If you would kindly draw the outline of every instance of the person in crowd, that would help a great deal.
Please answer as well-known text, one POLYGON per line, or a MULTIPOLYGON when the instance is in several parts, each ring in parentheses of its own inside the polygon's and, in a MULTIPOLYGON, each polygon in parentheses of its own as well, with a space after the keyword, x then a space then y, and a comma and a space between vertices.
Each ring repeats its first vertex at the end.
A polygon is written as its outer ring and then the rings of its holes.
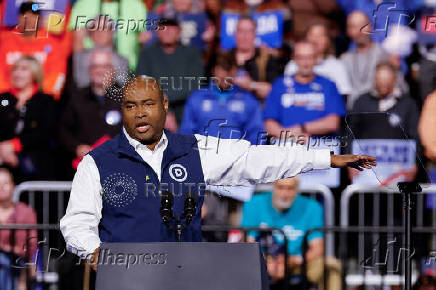
POLYGON ((241 138, 249 141, 253 144, 258 144, 258 138, 263 129, 261 108, 259 102, 251 93, 244 90, 233 84, 232 81, 237 72, 237 68, 236 61, 233 54, 222 52, 217 55, 213 71, 213 77, 208 89, 201 89, 192 93, 186 104, 182 124, 179 132, 187 134, 203 134, 223 138, 241 138))
MULTIPOLYGON (((346 119, 354 136, 359 139, 404 139, 408 137, 417 141, 417 154, 421 153, 418 132, 419 110, 415 101, 408 95, 401 95, 395 90, 398 72, 395 66, 388 61, 383 61, 377 64, 374 82, 374 89, 369 93, 365 94, 358 98, 354 104, 351 115, 346 119), (369 112, 379 113, 381 114, 366 114, 369 112)), ((416 167, 405 175, 408 180, 413 180, 418 172, 416 167)), ((350 170, 350 177, 354 177, 357 172, 350 170)))
POLYGON ((355 49, 344 53, 341 57, 351 81, 352 91, 347 100, 347 108, 351 109, 353 104, 360 95, 367 93, 372 90, 376 65, 381 61, 387 59, 388 55, 379 44, 372 41, 371 34, 362 32, 362 27, 366 27, 370 32, 371 30, 370 20, 366 14, 360 11, 354 11, 347 16, 347 33, 355 45, 355 49))
POLYGON ((16 61, 23 55, 32 55, 39 61, 42 66, 44 75, 43 81, 40 87, 42 91, 53 96, 58 99, 65 82, 67 66, 67 60, 70 54, 71 36, 68 32, 57 36, 46 31, 40 24, 41 10, 32 8, 36 2, 23 2, 20 7, 17 27, 11 30, 4 30, 0 32, 0 92, 4 92, 10 90, 13 86, 9 72, 16 61))
MULTIPOLYGON (((288 258, 287 263, 292 274, 302 274, 301 269, 303 262, 303 238, 309 230, 324 227, 324 214, 323 208, 316 200, 299 194, 299 182, 298 177, 293 177, 276 181, 273 188, 273 192, 267 192, 255 194, 250 201, 244 204, 241 223, 241 227, 269 227, 282 229, 288 240, 287 246, 288 258)), ((283 289, 283 285, 284 271, 284 259, 283 236, 273 233, 272 239, 267 235, 256 232, 248 232, 247 242, 259 242, 264 250, 267 257, 268 272, 274 285, 273 289, 283 289)), ((307 278, 314 283, 318 283, 323 280, 323 256, 324 250, 323 235, 322 231, 313 231, 307 236, 308 249, 305 255, 307 263, 307 278)), ((341 278, 338 264, 329 260, 328 265, 330 272, 328 276, 328 289, 340 289, 341 278)))
POLYGON ((339 33, 339 26, 337 21, 339 13, 339 8, 335 1, 336 0, 314 0, 310 1, 300 0, 294 0, 292 1, 288 1, 291 10, 293 21, 293 33, 294 39, 301 39, 304 35, 307 28, 312 22, 325 22, 328 26, 333 35, 339 33))
POLYGON ((432 177, 432 183, 436 182, 436 136, 435 132, 436 124, 436 92, 432 92, 426 99, 423 106, 419 123, 419 133, 421 142, 424 149, 424 154, 429 160, 428 167, 432 177))
MULTIPOLYGON (((319 75, 329 79, 335 83, 341 95, 347 95, 351 93, 352 89, 348 74, 343 63, 335 57, 335 51, 331 40, 329 36, 329 32, 328 27, 323 23, 319 22, 311 25, 308 28, 305 35, 305 39, 309 42, 313 43, 316 47, 317 53, 317 63, 314 68, 314 72, 319 75)), ((291 60, 286 66, 285 71, 285 75, 293 75, 299 70, 294 60, 291 60)))
POLYGON ((386 0, 361 0, 357 1, 341 0, 336 0, 337 3, 348 16, 350 14, 357 10, 361 11, 373 20, 373 24, 378 23, 373 29, 374 40, 383 41, 386 31, 386 21, 379 21, 373 18, 385 19, 390 18, 388 24, 393 25, 400 24, 405 25, 409 25, 413 18, 413 13, 424 5, 425 1, 419 0, 415 1, 401 0, 392 1, 386 0))
POLYGON ((235 55, 236 61, 239 68, 235 80, 235 84, 244 89, 252 92, 262 101, 264 100, 271 90, 271 83, 278 77, 283 74, 284 65, 275 57, 269 54, 268 49, 264 48, 255 48, 256 24, 252 18, 243 15, 238 21, 235 34, 236 47, 230 51, 235 55))
POLYGON ((345 115, 345 108, 343 100, 334 83, 328 79, 315 74, 314 67, 317 62, 317 50, 314 44, 308 41, 296 43, 294 50, 294 60, 299 70, 292 76, 283 76, 277 79, 274 83, 271 91, 267 98, 264 110, 264 114, 265 128, 269 135, 278 138, 288 138, 292 136, 321 136, 335 133, 339 129, 341 117, 345 115))
POLYGON ((114 69, 113 64, 113 52, 104 48, 94 48, 90 57, 89 69, 90 85, 74 93, 69 99, 69 103, 61 119, 59 130, 59 143, 63 146, 73 155, 74 161, 73 168, 77 168, 78 162, 94 147, 117 134, 120 130, 122 121, 119 102, 107 91, 114 81, 113 73, 114 69))
MULTIPOLYGON (((189 98, 186 104, 182 124, 179 132, 189 134, 201 134, 226 139, 230 138, 237 139, 244 139, 249 141, 253 144, 260 144, 259 140, 263 131, 262 116, 260 104, 256 98, 250 93, 238 87, 231 82, 232 78, 236 75, 237 69, 236 61, 233 54, 226 52, 222 52, 217 55, 213 70, 213 78, 207 90, 201 89, 194 92, 189 98)), ((229 225, 229 204, 236 204, 236 200, 219 197, 211 193, 215 191, 212 187, 210 194, 206 194, 203 208, 204 210, 203 224, 209 224, 216 225, 218 224, 229 225)), ((225 241, 225 233, 217 233, 215 234, 208 234, 205 238, 209 240, 221 241, 225 241)), ((234 190, 232 187, 226 188, 218 188, 227 196, 234 190)), ((247 195, 251 195, 254 189, 253 187, 246 187, 247 195)))
POLYGON ((139 75, 145 75, 154 77, 159 81, 168 97, 170 109, 175 113, 179 125, 183 114, 183 109, 187 98, 191 92, 203 82, 204 71, 201 53, 194 47, 190 46, 186 46, 180 43, 181 28, 178 19, 168 19, 162 20, 161 27, 157 32, 159 40, 158 42, 144 48, 141 52, 136 73, 139 75))
POLYGON ((388 59, 391 63, 397 70, 397 78, 395 90, 396 90, 401 94, 409 94, 409 86, 406 81, 404 75, 408 73, 409 69, 406 64, 405 59, 412 53, 413 45, 417 39, 417 34, 414 30, 407 26, 397 26, 391 28, 387 36, 383 41, 381 45, 384 50, 388 55, 388 59))
POLYGON ((390 118, 389 122, 381 122, 381 120, 374 117, 368 118, 363 116, 361 121, 358 115, 351 119, 358 123, 353 123, 353 129, 358 130, 353 133, 363 139, 403 139, 405 134, 418 141, 418 129, 419 111, 415 101, 408 95, 401 95, 395 90, 398 71, 394 65, 388 61, 382 61, 376 65, 376 71, 374 79, 373 89, 368 93, 361 96, 355 103, 352 110, 353 113, 372 112, 385 112, 395 116, 390 118))
MULTIPOLYGON (((26 289, 26 276, 34 274, 35 271, 25 271, 21 271, 20 267, 26 269, 25 261, 34 261, 34 256, 36 252, 37 244, 37 230, 11 230, 0 230, 0 289, 7 290, 26 289)), ((13 194, 15 186, 13 175, 7 168, 1 166, 0 171, 0 224, 18 224, 35 225, 37 222, 36 214, 34 210, 22 202, 13 202, 13 194)))
POLYGON ((122 85, 125 81, 124 79, 128 74, 129 68, 127 59, 116 52, 114 45, 114 32, 110 24, 111 18, 105 24, 102 20, 104 19, 104 15, 99 15, 93 19, 97 22, 101 22, 102 27, 98 29, 88 29, 88 33, 89 37, 94 44, 93 48, 73 53, 72 58, 72 64, 74 83, 79 88, 84 88, 90 86, 90 77, 89 73, 90 59, 95 50, 103 48, 107 50, 111 53, 112 64, 114 71, 115 80, 122 85))
POLYGON ((32 56, 22 56, 14 65, 10 73, 11 77, 12 88, 7 92, 0 95, 0 163, 16 168, 19 179, 49 179, 53 177, 53 162, 50 151, 53 134, 55 114, 55 103, 52 96, 42 93, 41 89, 43 85, 43 75, 40 63, 32 56))
POLYGON ((94 46, 93 41, 87 35, 86 28, 99 29, 103 29, 106 27, 105 23, 109 23, 115 35, 115 46, 117 52, 128 60, 129 68, 134 71, 138 62, 138 58, 140 50, 140 44, 145 42, 147 38, 145 31, 148 27, 156 27, 150 21, 146 21, 147 17, 147 10, 145 4, 140 0, 78 0, 73 5, 69 23, 69 28, 73 34, 73 52, 79 52, 90 48, 94 46), (97 15, 104 15, 97 23, 92 19, 97 15))
POLYGON ((183 45, 191 45, 197 47, 202 52, 213 39, 215 35, 215 27, 212 21, 208 19, 207 15, 199 5, 195 5, 194 0, 171 0, 159 5, 152 13, 152 18, 176 18, 179 20, 181 28, 181 35, 180 40, 183 45))

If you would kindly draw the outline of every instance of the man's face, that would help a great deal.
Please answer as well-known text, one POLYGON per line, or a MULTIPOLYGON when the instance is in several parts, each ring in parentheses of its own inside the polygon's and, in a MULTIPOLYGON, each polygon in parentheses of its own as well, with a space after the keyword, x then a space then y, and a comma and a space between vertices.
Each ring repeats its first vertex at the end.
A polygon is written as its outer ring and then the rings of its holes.
POLYGON ((111 53, 104 51, 98 51, 93 53, 91 57, 90 70, 90 77, 91 85, 95 87, 100 87, 104 88, 110 86, 110 81, 108 81, 113 71, 112 59, 111 53))
POLYGON ((391 70, 387 68, 382 67, 377 70, 375 77, 375 88, 380 97, 383 98, 393 93, 395 87, 396 81, 395 75, 391 70))
POLYGON ((243 19, 238 22, 236 31, 235 35, 237 48, 243 50, 248 50, 254 48, 255 43, 255 26, 253 22, 247 19, 243 19))
POLYGON ((314 45, 310 43, 300 43, 295 46, 294 54, 294 58, 295 62, 298 67, 298 73, 303 76, 309 76, 313 74, 313 67, 316 65, 317 61, 317 54, 316 49, 314 45))
POLYGON ((18 17, 18 28, 25 32, 32 32, 34 33, 38 26, 40 20, 38 14, 29 11, 22 14, 21 13, 18 17))
POLYGON ((354 12, 348 16, 347 23, 347 34, 358 46, 366 43, 371 40, 369 34, 362 32, 362 28, 364 28, 364 31, 371 31, 371 29, 370 25, 368 25, 370 22, 366 15, 360 12, 354 12))
POLYGON ((122 104, 123 123, 128 135, 146 145, 151 144, 159 140, 163 130, 168 109, 168 104, 167 100, 163 98, 156 82, 151 79, 141 79, 137 78, 134 82, 130 83, 124 93, 122 104))
POLYGON ((12 178, 10 174, 2 170, 1 172, 0 170, 0 200, 1 202, 10 201, 12 198, 14 188, 14 184, 12 178))
POLYGON ((194 0, 174 0, 173 3, 175 9, 180 12, 186 13, 190 12, 192 7, 193 1, 194 0))
POLYGON ((233 80, 236 75, 237 71, 237 67, 233 67, 230 71, 226 70, 220 66, 215 66, 213 70, 213 76, 217 78, 219 80, 215 80, 217 81, 220 88, 225 89, 229 88, 232 85, 231 80, 233 80))
POLYGON ((325 53, 328 47, 329 43, 329 39, 328 32, 324 26, 320 25, 315 25, 317 26, 314 26, 308 31, 306 39, 307 41, 312 43, 316 46, 318 54, 322 54, 325 53))
POLYGON ((298 193, 298 178, 289 178, 287 179, 283 179, 279 180, 274 183, 273 197, 272 201, 275 208, 279 210, 285 210, 290 208, 298 193))
POLYGON ((160 42, 162 46, 172 45, 176 44, 179 40, 181 31, 180 27, 173 25, 164 25, 161 30, 157 30, 157 34, 160 42))

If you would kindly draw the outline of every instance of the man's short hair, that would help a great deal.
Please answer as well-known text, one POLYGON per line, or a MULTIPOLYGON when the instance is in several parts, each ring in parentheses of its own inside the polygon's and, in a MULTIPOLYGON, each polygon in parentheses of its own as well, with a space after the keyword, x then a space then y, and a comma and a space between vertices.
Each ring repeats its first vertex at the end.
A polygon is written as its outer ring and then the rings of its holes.
POLYGON ((252 22, 253 26, 256 28, 257 25, 256 24, 255 20, 251 17, 248 15, 245 14, 241 16, 238 20, 237 25, 242 21, 244 20, 248 20, 248 21, 252 22))
POLYGON ((129 80, 124 87, 122 94, 123 99, 125 95, 128 90, 142 89, 147 90, 149 89, 154 90, 158 90, 162 101, 165 99, 164 93, 163 92, 157 79, 154 78, 149 76, 144 75, 141 75, 134 77, 129 80))
POLYGON ((385 68, 389 70, 395 75, 397 75, 398 71, 396 67, 389 61, 385 60, 386 61, 380 61, 376 66, 376 71, 380 70, 381 69, 385 68))
POLYGON ((27 1, 29 2, 24 2, 20 5, 19 12, 20 15, 24 15, 25 13, 30 12, 34 14, 40 15, 40 9, 36 9, 34 8, 38 8, 38 3, 31 1, 27 1))
POLYGON ((236 59, 234 54, 229 52, 225 52, 221 51, 222 52, 218 52, 215 58, 213 65, 213 67, 220 67, 226 71, 229 71, 237 67, 236 59))

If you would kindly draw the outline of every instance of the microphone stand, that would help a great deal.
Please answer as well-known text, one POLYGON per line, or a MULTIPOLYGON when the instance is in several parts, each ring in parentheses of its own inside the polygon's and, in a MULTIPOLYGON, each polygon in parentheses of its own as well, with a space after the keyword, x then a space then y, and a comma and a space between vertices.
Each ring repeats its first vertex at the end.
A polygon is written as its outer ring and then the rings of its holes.
POLYGON ((415 192, 422 192, 422 187, 416 182, 399 182, 397 185, 400 191, 403 195, 404 222, 404 235, 405 237, 404 246, 407 252, 407 256, 404 262, 405 272, 405 280, 404 278, 405 286, 405 290, 411 290, 411 260, 410 253, 412 228, 411 227, 410 214, 412 207, 411 198, 411 194, 415 192))
POLYGON ((179 217, 173 214, 172 204, 171 207, 171 217, 162 216, 163 223, 167 226, 169 230, 175 232, 176 236, 178 242, 181 242, 182 238, 181 239, 183 230, 187 228, 192 220, 192 218, 196 210, 196 203, 195 198, 190 191, 185 198, 185 206, 183 214, 179 217), (176 226, 174 227, 170 220, 170 219, 175 220, 176 226), (182 224, 183 219, 186 221, 182 224))

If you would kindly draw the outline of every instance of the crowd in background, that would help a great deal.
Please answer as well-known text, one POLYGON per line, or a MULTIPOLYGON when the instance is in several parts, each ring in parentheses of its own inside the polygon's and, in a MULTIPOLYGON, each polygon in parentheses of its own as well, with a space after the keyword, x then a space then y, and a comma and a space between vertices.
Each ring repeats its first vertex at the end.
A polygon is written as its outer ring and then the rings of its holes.
MULTIPOLYGON (((426 29, 423 15, 436 9, 435 1, 322 0, 227 0, 71 0, 55 1, 52 8, 41 2, 0 0, 0 166, 9 168, 17 183, 29 180, 71 180, 81 158, 92 149, 120 132, 122 121, 119 104, 122 88, 132 75, 149 75, 159 80, 169 101, 170 110, 165 127, 172 132, 207 134, 224 138, 243 138, 254 144, 267 144, 283 137, 284 131, 304 139, 346 135, 344 117, 350 113, 389 113, 389 117, 372 118, 356 117, 352 121, 353 134, 363 139, 402 139, 406 137, 416 140, 419 154, 428 171, 436 167, 436 36, 421 33, 426 29), (259 37, 263 29, 276 25, 279 20, 280 29, 273 40, 259 37), (260 15, 277 17, 270 24, 258 21, 260 15)), ((207 212, 216 221, 228 219, 227 207, 221 210, 223 202, 209 201, 207 212)), ((419 178, 420 163, 408 177, 409 181, 419 178)), ((345 186, 354 175, 350 170, 341 186, 345 186)), ((252 225, 246 214, 242 222, 252 225)), ((249 205, 243 212, 253 211, 249 205)))
MULTIPOLYGON (((262 130, 278 139, 285 130, 296 136, 312 137, 343 134, 343 117, 350 112, 386 112, 396 114, 406 134, 423 145, 423 155, 434 161, 435 136, 430 129, 435 120, 431 113, 434 85, 435 50, 431 43, 418 40, 419 21, 409 23, 407 18, 396 15, 377 1, 211 1, 189 0, 157 1, 124 0, 120 1, 59 1, 52 10, 39 3, 2 0, 0 6, 1 28, 0 39, 0 86, 1 96, 0 163, 13 168, 17 180, 70 180, 78 163, 89 150, 119 132, 121 121, 118 100, 123 86, 133 74, 143 74, 158 78, 171 105, 166 127, 171 131, 205 134, 205 125, 209 134, 229 138, 227 127, 237 128, 250 142, 259 144, 262 130), (279 40, 262 39, 259 34, 280 22, 279 40), (263 24, 255 17, 263 13, 281 16, 263 24), (226 119, 226 126, 218 123, 209 121, 226 119), (234 22, 227 18, 237 15, 234 22), (137 21, 132 26, 125 21, 137 21), (233 30, 232 37, 226 32, 233 30)), ((416 18, 433 7, 425 1, 396 1, 396 9, 416 18)), ((366 138, 378 138, 387 128, 359 126, 366 138)), ((401 138, 401 132, 395 130, 396 124, 384 124, 394 132, 389 138, 401 138)))

